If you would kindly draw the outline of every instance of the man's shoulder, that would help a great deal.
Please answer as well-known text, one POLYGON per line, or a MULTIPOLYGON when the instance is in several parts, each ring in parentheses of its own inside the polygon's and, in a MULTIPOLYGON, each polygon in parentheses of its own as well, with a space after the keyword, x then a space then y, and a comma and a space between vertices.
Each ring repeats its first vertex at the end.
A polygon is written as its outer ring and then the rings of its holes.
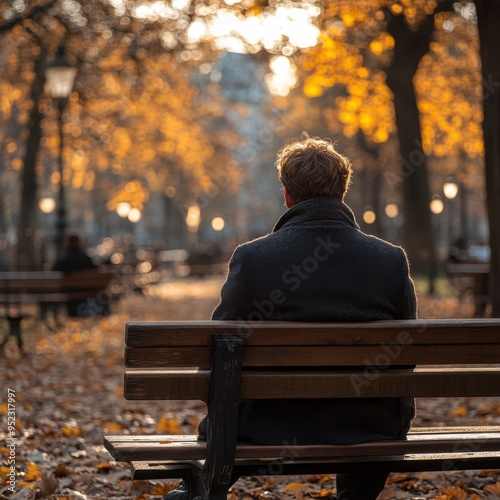
POLYGON ((366 238, 370 241, 371 244, 378 246, 385 249, 389 251, 393 251, 397 253, 404 251, 402 247, 398 245, 392 243, 388 241, 374 235, 369 235, 365 234, 366 238))
POLYGON ((371 235, 364 235, 367 247, 372 251, 378 252, 381 256, 385 256, 390 259, 397 259, 406 262, 407 258, 406 253, 402 247, 394 244, 375 236, 371 235))
POLYGON ((269 256, 279 254, 279 241, 276 237, 276 233, 271 233, 240 244, 234 251, 231 260, 234 263, 239 262, 240 264, 261 263, 268 260, 269 256))
POLYGON ((236 251, 243 252, 253 252, 258 249, 263 248, 269 245, 273 245, 276 238, 277 233, 271 233, 264 235, 243 243, 239 245, 236 249, 236 251))

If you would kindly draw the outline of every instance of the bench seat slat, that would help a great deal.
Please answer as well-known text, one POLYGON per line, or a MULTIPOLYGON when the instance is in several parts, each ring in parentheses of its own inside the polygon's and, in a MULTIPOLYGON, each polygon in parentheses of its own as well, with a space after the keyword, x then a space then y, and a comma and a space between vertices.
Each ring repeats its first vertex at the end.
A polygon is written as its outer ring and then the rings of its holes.
POLYGON ((190 472, 194 465, 193 463, 186 461, 179 463, 175 461, 164 461, 157 463, 133 461, 135 462, 130 462, 130 467, 132 475, 132 479, 142 479, 146 480, 155 479, 178 479, 183 478, 190 472))
POLYGON ((295 460, 294 462, 269 464, 264 461, 240 460, 236 462, 234 469, 236 475, 245 476, 257 474, 262 475, 284 475, 305 474, 362 473, 366 471, 406 472, 431 471, 486 469, 498 469, 500 465, 500 452, 460 453, 391 455, 373 456, 344 457, 320 460, 295 460))
MULTIPOLYGON (((354 365, 360 366, 381 364, 408 365, 425 364, 429 365, 450 364, 473 364, 496 363, 500 358, 500 344, 456 345, 449 344, 427 345, 413 344, 405 346, 394 346, 394 350, 384 349, 380 345, 364 346, 362 359, 359 355, 359 346, 334 346, 282 346, 246 347, 243 358, 243 366, 273 366, 277 367, 296 366, 305 366, 354 365)), ((188 346, 181 349, 177 347, 162 347, 154 348, 126 347, 126 368, 196 367, 210 366, 211 348, 202 346, 188 346)))
MULTIPOLYGON (((487 433, 500 433, 500 426, 486 426, 463 426, 441 427, 412 427, 407 435, 411 436, 415 434, 418 436, 425 436, 427 439, 438 438, 444 434, 448 435, 453 434, 459 434, 463 436, 467 434, 487 433)), ((193 434, 167 434, 159 435, 143 434, 135 435, 126 434, 122 435, 109 435, 105 439, 114 443, 119 442, 130 442, 134 441, 138 442, 142 441, 146 442, 154 439, 166 442, 174 441, 179 442, 185 441, 190 442, 198 441, 198 436, 193 434)), ((417 436, 415 439, 419 439, 417 436)))
MULTIPOLYGON (((318 460, 303 460, 299 459, 292 463, 277 462, 273 464, 265 460, 236 460, 234 470, 235 475, 243 476, 260 475, 328 474, 337 473, 359 473, 366 469, 372 471, 405 472, 482 469, 497 469, 500 465, 500 452, 477 452, 472 455, 467 453, 422 454, 394 455, 355 457, 347 457, 338 459, 318 460)), ((143 479, 182 478, 197 464, 184 463, 180 464, 173 461, 133 461, 130 463, 133 480, 143 479)))
MULTIPOLYGON (((422 433, 413 433, 405 440, 389 440, 347 445, 255 445, 243 443, 238 444, 236 450, 236 457, 240 459, 259 459, 290 461, 301 459, 331 459, 336 458, 378 456, 400 454, 461 453, 484 452, 496 451, 500 456, 500 433, 486 431, 473 433, 445 432, 432 434, 422 433)), ((104 441, 106 448, 117 461, 202 460, 206 457, 206 442, 194 440, 190 441, 184 440, 176 441, 174 436, 150 436, 150 441, 122 440, 114 440, 112 436, 107 436, 104 441)))
POLYGON ((204 346, 211 347, 213 335, 227 333, 245 335, 245 346, 260 345, 303 345, 305 340, 308 345, 343 345, 355 344, 378 345, 382 343, 443 344, 475 344, 496 342, 500 333, 498 323, 493 320, 462 319, 448 320, 397 320, 362 323, 331 323, 271 322, 217 321, 165 322, 129 322, 126 327, 126 345, 130 347, 163 347, 204 346))
MULTIPOLYGON (((350 397, 398 397, 411 395, 415 397, 478 396, 496 396, 500 394, 500 368, 417 368, 413 370, 391 370, 367 372, 359 371, 328 371, 312 373, 301 371, 268 372, 264 371, 242 371, 241 399, 313 398, 350 397)), ((207 401, 210 372, 201 370, 137 370, 125 372, 125 398, 129 400, 196 400, 207 401)))

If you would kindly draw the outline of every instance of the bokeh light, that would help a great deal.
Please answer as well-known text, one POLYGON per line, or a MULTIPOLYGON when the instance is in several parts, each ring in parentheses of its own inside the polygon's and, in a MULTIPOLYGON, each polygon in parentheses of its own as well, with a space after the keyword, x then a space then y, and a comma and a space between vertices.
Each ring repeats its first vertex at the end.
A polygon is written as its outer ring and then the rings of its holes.
POLYGON ((388 203, 385 207, 385 213, 388 218, 396 218, 399 214, 399 208, 397 204, 393 203, 388 203))
POLYGON ((131 208, 127 216, 130 222, 135 223, 139 222, 141 220, 142 216, 142 212, 137 208, 131 208))
POLYGON ((367 224, 373 224, 376 220, 376 215, 374 211, 371 207, 367 207, 364 212, 363 215, 363 221, 367 224))
POLYGON ((433 198, 430 203, 429 206, 430 209, 433 214, 438 215, 442 213, 444 209, 444 204, 440 196, 438 195, 434 195, 433 198))
POLYGON ((221 231, 223 230, 225 226, 225 222, 223 218, 219 216, 213 218, 211 224, 212 228, 216 231, 221 231))
POLYGON ((195 232, 198 230, 201 219, 201 212, 199 206, 195 205, 191 205, 188 210, 185 221, 189 231, 191 232, 195 232))
POLYGON ((451 180, 444 182, 443 188, 443 192, 447 199, 453 199, 457 196, 458 192, 458 184, 455 182, 451 180))
POLYGON ((47 214, 51 213, 55 210, 56 206, 56 202, 54 198, 54 197, 47 195, 40 199, 38 204, 39 208, 43 213, 47 214))
POLYGON ((116 207, 116 211, 119 216, 123 218, 126 218, 129 214, 131 210, 131 205, 127 202, 119 202, 116 207))

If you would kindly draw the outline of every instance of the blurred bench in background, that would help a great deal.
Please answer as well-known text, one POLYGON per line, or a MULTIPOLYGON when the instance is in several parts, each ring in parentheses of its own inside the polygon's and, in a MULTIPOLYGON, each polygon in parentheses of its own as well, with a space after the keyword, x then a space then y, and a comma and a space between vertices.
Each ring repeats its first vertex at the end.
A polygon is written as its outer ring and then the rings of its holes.
POLYGON ((472 293, 475 305, 474 317, 483 317, 490 298, 490 264, 479 262, 460 262, 456 263, 446 263, 445 268, 446 272, 454 289, 459 293, 460 300, 468 293, 472 293))
POLYGON ((46 318, 47 312, 51 310, 55 313, 63 306, 75 305, 77 315, 86 316, 106 313, 109 309, 109 305, 120 296, 120 288, 113 287, 114 273, 110 271, 91 270, 75 271, 69 273, 36 271, 32 272, 0 272, 0 318, 7 320, 9 329, 6 336, 0 343, 0 348, 7 341, 10 336, 15 336, 18 345, 22 350, 21 322, 23 318, 38 315, 42 318, 46 318))

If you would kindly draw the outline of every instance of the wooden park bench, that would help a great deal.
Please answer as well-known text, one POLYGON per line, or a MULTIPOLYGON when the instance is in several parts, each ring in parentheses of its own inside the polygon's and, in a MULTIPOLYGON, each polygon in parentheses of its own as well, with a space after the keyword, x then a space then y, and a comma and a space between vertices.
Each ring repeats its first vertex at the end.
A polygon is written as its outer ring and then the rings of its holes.
POLYGON ((81 303, 80 307, 82 315, 96 315, 109 311, 109 305, 115 300, 121 296, 122 292, 117 273, 109 270, 88 269, 68 272, 63 275, 61 280, 60 289, 67 297, 66 302, 72 301, 81 303))
POLYGON ((446 263, 445 270, 453 287, 457 292, 461 300, 467 293, 471 293, 474 299, 475 308, 474 317, 483 317, 490 298, 490 264, 486 262, 458 262, 456 263, 446 263))
POLYGON ((61 289, 61 282, 63 274, 59 272, 0 272, 0 317, 7 320, 9 329, 1 345, 5 343, 10 336, 14 336, 20 349, 23 347, 21 332, 21 320, 27 316, 33 314, 33 308, 39 307, 41 314, 50 306, 63 302, 66 298, 61 289))
POLYGON ((246 475, 320 474, 382 470, 394 472, 481 469, 500 469, 500 427, 413 428, 405 440, 388 440, 349 445, 255 445, 237 442, 238 404, 241 399, 404 397, 463 397, 500 396, 500 368, 492 365, 500 360, 500 320, 475 320, 406 320, 360 323, 337 323, 249 322, 238 321, 129 323, 126 328, 126 337, 124 394, 127 400, 201 400, 208 404, 207 442, 198 441, 196 435, 117 435, 104 437, 104 444, 115 460, 130 463, 133 479, 182 478, 188 483, 191 497, 214 500, 225 499, 233 478, 246 475))
POLYGON ((28 316, 32 316, 37 310, 41 317, 45 317, 47 310, 61 306, 71 300, 85 303, 93 301, 99 301, 104 304, 109 302, 112 292, 107 289, 115 274, 111 272, 91 269, 82 271, 74 271, 70 273, 37 271, 31 272, 0 272, 0 317, 8 321, 9 329, 6 336, 0 344, 1 348, 10 336, 14 336, 20 349, 22 349, 21 320, 28 316))

